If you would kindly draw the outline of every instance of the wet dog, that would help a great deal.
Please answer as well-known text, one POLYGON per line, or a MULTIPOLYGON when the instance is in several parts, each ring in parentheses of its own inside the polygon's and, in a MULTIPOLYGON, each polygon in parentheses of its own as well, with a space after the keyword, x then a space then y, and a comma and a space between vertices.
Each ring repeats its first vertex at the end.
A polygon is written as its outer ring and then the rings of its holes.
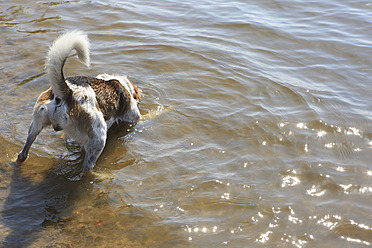
POLYGON ((63 72, 63 67, 68 57, 72 50, 76 50, 78 57, 82 63, 88 66, 90 65, 89 46, 89 41, 87 35, 80 31, 69 31, 57 38, 51 46, 47 58, 46 66, 51 88, 41 93, 35 104, 33 114, 33 119, 29 128, 27 140, 25 145, 17 158, 17 163, 19 164, 25 161, 28 155, 29 149, 39 133, 47 126, 51 126, 57 131, 64 130, 65 133, 72 138, 84 148, 86 153, 81 172, 85 172, 94 166, 96 161, 102 152, 105 146, 108 128, 115 122, 122 121, 134 123, 138 121, 141 116, 138 107, 140 99, 140 94, 139 89, 124 76, 102 74, 95 77, 78 76, 65 78, 63 72))

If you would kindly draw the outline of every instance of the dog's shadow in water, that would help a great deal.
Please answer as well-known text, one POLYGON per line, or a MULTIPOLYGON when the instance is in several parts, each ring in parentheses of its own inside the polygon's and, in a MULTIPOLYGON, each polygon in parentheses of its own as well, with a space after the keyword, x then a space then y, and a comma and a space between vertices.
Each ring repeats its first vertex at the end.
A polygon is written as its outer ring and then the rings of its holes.
MULTIPOLYGON (((26 164, 19 166, 15 163, 11 163, 13 170, 8 189, 9 193, 2 210, 2 221, 4 226, 7 231, 2 231, 5 236, 2 247, 27 247, 33 244, 41 234, 42 230, 52 225, 55 228, 62 227, 64 223, 68 222, 77 201, 82 198, 94 194, 92 181, 96 180, 94 174, 90 173, 76 181, 70 180, 70 174, 79 171, 84 155, 84 151, 79 155, 77 145, 71 144, 73 156, 69 159, 66 155, 65 159, 61 159, 50 169, 41 174, 33 172, 30 173, 30 169, 24 166, 33 166, 26 164), (66 171, 61 171, 61 165, 63 168, 66 171), (40 180, 35 180, 36 176, 40 180)), ((134 129, 128 124, 113 125, 113 129, 109 131, 108 136, 107 148, 117 144, 117 140, 131 132, 134 129)), ((107 151, 105 156, 109 156, 109 151, 107 151)))
POLYGON ((76 188, 86 188, 86 193, 92 192, 88 181, 84 179, 78 182, 69 181, 62 177, 51 173, 47 173, 40 182, 34 182, 34 180, 23 172, 22 168, 15 168, 12 175, 9 189, 10 191, 3 208, 2 215, 4 225, 11 230, 4 239, 3 247, 28 247, 39 237, 39 233, 46 227, 53 224, 57 225, 65 220, 62 214, 66 215, 66 210, 69 206, 71 197, 74 198, 74 194, 80 190, 76 188))

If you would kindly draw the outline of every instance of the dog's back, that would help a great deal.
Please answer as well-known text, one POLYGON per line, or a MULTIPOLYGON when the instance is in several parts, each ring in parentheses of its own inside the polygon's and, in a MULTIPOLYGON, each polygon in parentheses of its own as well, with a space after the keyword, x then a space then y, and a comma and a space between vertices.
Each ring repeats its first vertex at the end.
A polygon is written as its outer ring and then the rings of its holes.
POLYGON ((104 80, 91 77, 79 76, 73 77, 67 77, 66 79, 69 83, 74 84, 79 87, 91 87, 95 94, 98 105, 98 107, 103 114, 106 123, 112 119, 116 120, 125 115, 125 113, 129 110, 131 101, 131 95, 119 81, 114 79, 106 81, 104 80))

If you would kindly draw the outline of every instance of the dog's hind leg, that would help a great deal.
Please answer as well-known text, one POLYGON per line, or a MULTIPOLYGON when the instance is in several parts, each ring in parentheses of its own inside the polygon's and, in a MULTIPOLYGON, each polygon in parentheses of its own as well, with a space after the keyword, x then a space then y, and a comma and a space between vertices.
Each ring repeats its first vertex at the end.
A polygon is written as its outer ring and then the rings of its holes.
POLYGON ((88 172, 90 169, 94 167, 96 162, 98 158, 102 152, 105 146, 105 140, 101 140, 92 146, 85 146, 84 148, 86 152, 82 168, 81 167, 81 172, 84 173, 88 172))
POLYGON ((41 132, 43 128, 42 123, 40 123, 37 121, 33 120, 29 128, 28 135, 26 142, 22 150, 19 154, 16 162, 19 164, 23 162, 27 159, 28 153, 30 149, 38 134, 41 132))

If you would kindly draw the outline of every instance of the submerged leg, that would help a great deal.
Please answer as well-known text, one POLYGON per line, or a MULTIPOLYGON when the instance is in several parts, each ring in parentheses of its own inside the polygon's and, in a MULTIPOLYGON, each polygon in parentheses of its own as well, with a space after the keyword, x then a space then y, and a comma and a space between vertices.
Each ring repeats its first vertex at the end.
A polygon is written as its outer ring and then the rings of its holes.
POLYGON ((94 146, 84 147, 86 152, 82 168, 81 167, 81 172, 84 173, 88 172, 90 169, 94 167, 96 162, 103 150, 105 145, 105 140, 101 140, 103 141, 97 142, 94 146))
POLYGON ((39 125, 35 122, 33 120, 29 128, 28 135, 26 142, 21 152, 20 152, 16 161, 16 163, 20 164, 20 163, 24 162, 27 158, 29 150, 31 147, 37 136, 41 131, 42 129, 42 125, 39 125))

